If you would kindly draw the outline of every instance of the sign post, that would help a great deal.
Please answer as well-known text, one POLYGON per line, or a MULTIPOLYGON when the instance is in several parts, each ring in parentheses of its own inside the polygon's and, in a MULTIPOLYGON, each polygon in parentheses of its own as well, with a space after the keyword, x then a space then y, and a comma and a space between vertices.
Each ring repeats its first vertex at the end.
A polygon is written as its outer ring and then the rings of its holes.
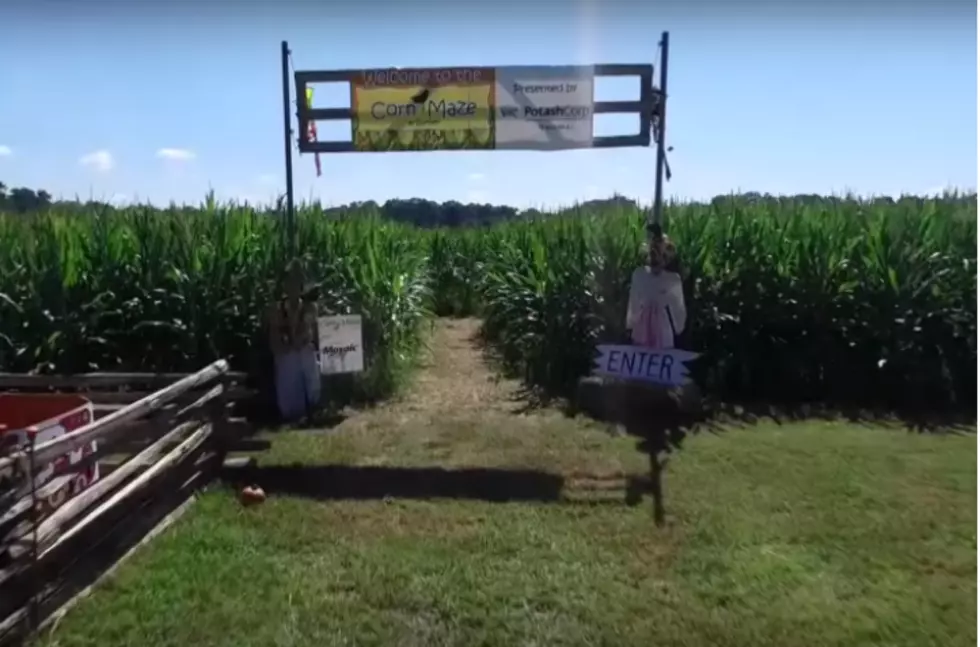
MULTIPOLYGON (((649 147, 652 139, 657 146, 653 212, 650 224, 651 261, 634 271, 627 319, 633 332, 633 345, 598 345, 594 375, 612 377, 647 386, 679 387, 690 382, 686 364, 698 354, 673 348, 673 337, 683 329, 686 313, 679 274, 668 271, 662 255, 667 242, 663 234, 663 181, 669 170, 666 159, 665 130, 669 33, 663 32, 660 43, 660 87, 653 87, 653 65, 602 64, 583 66, 520 66, 307 71, 294 72, 296 97, 311 97, 310 86, 319 83, 346 83, 350 89, 350 106, 316 107, 307 101, 296 101, 300 153, 328 153, 487 150, 553 151, 592 148, 649 147), (639 91, 635 99, 623 101, 596 101, 595 78, 606 76, 637 78, 639 91), (595 114, 621 114, 635 116, 638 130, 616 135, 595 135, 595 114), (311 123, 343 120, 351 122, 350 139, 321 141, 311 128, 311 123), (669 320, 671 333, 663 327, 669 320)), ((318 347, 322 374, 364 370, 359 316, 320 318, 318 347)), ((284 105, 286 126, 287 221, 292 233, 292 187, 287 44, 283 42, 284 105)), ((650 449, 655 518, 662 522, 663 510, 657 449, 650 449)))
POLYGON ((653 223, 661 232, 663 228, 662 216, 663 212, 663 186, 666 163, 665 125, 667 92, 669 43, 669 32, 663 32, 660 44, 660 78, 659 87, 656 91, 656 101, 652 116, 656 149, 655 193, 653 207, 653 223))
MULTIPOLYGON (((295 253, 295 217, 293 171, 292 163, 290 103, 289 64, 290 52, 287 41, 281 41, 282 96, 284 115, 284 141, 286 196, 286 211, 283 215, 286 224, 287 246, 287 253, 291 258, 295 253)), ((303 103, 297 100, 298 104, 303 103)), ((296 96, 305 96, 305 94, 296 96)))

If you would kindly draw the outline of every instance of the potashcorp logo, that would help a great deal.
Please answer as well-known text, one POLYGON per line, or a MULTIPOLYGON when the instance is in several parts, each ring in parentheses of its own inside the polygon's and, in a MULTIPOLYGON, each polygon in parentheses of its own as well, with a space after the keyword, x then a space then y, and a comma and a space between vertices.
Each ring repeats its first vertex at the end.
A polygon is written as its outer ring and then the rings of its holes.
POLYGON ((553 120, 584 120, 591 119, 593 115, 593 106, 571 105, 558 105, 556 106, 524 106, 523 109, 513 106, 504 107, 500 109, 500 117, 504 119, 553 120))

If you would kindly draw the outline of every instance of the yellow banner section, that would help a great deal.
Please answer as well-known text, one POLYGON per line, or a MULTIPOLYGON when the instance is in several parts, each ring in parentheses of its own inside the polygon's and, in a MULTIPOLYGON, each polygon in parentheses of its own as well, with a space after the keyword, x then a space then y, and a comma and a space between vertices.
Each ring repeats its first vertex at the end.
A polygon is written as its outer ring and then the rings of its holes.
POLYGON ((352 85, 352 104, 355 115, 352 125, 355 148, 361 151, 476 149, 493 149, 494 140, 493 115, 495 85, 491 82, 480 84, 442 85, 435 87, 404 86, 368 87, 358 84, 352 85))

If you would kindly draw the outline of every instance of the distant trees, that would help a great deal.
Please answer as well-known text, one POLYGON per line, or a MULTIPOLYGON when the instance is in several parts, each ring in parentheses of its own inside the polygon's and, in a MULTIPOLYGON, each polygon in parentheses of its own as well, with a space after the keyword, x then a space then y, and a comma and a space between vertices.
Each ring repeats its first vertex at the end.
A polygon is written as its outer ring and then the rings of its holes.
MULTIPOLYGON (((542 213, 536 209, 521 210, 507 206, 449 201, 441 203, 419 198, 410 199, 393 199, 380 204, 373 201, 359 202, 324 210, 329 215, 339 215, 352 209, 375 209, 385 217, 394 220, 428 228, 440 227, 485 226, 509 220, 536 216, 542 213)), ((616 205, 633 208, 639 207, 634 200, 618 195, 608 199, 590 201, 579 205, 582 209, 616 205)))
MULTIPOLYGON (((508 206, 447 201, 442 203, 419 198, 389 200, 380 204, 374 201, 355 202, 342 206, 321 209, 326 217, 340 217, 354 210, 375 211, 385 218, 426 228, 486 226, 509 220, 531 218, 543 215, 542 211, 533 208, 521 210, 508 206)), ((21 214, 42 211, 53 205, 63 212, 84 214, 94 209, 113 211, 116 207, 109 203, 98 201, 63 200, 53 201, 51 194, 42 189, 34 190, 23 187, 11 188, 0 181, 0 212, 21 214)), ((737 194, 719 195, 708 201, 711 206, 721 211, 729 210, 732 205, 767 204, 776 205, 789 202, 802 205, 810 205, 855 199, 848 196, 823 196, 812 194, 801 194, 790 196, 778 196, 753 192, 745 192, 737 194)), ((618 207, 629 209, 641 209, 640 205, 633 199, 618 194, 609 198, 593 200, 578 204, 578 208, 587 210, 599 208, 618 207)), ((920 204, 924 198, 905 195, 898 200, 883 196, 870 199, 870 204, 891 204, 909 201, 920 204)), ((281 199, 278 204, 268 207, 269 212, 284 209, 285 201, 281 199)), ((966 198, 971 196, 964 194, 958 197, 966 198)), ((215 198, 210 193, 209 201, 215 198)))
POLYGON ((24 187, 8 188, 5 183, 0 182, 0 210, 24 213, 45 209, 52 204, 52 195, 44 190, 34 190, 24 187))
POLYGON ((379 208, 385 217, 398 221, 410 223, 422 227, 448 227, 488 225, 505 220, 516 218, 520 211, 510 206, 498 206, 487 204, 465 204, 455 201, 440 203, 423 199, 413 198, 405 200, 401 199, 388 200, 379 208))
MULTIPOLYGON (((353 210, 375 210, 386 218, 427 228, 473 226, 484 226, 521 217, 541 215, 537 209, 522 210, 509 206, 448 201, 442 203, 420 198, 392 199, 380 204, 374 201, 355 202, 339 207, 333 207, 322 209, 326 217, 337 217, 353 210)), ((67 211, 80 213, 92 208, 114 209, 113 205, 95 201, 53 201, 51 194, 44 190, 34 190, 22 187, 12 189, 0 181, 0 212, 17 213, 21 214, 43 210, 53 205, 67 211)), ((612 204, 635 207, 636 202, 620 195, 606 200, 594 200, 580 205, 587 208, 612 204)), ((277 205, 281 209, 285 205, 277 205)))

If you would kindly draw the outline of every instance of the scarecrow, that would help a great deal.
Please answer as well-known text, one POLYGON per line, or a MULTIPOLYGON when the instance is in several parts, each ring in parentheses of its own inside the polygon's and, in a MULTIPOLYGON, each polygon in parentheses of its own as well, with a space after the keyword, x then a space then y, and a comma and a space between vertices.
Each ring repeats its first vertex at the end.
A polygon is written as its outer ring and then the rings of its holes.
POLYGON ((658 349, 674 349, 675 338, 685 329, 687 315, 682 282, 677 265, 676 248, 656 223, 649 227, 646 247, 647 255, 646 263, 634 270, 631 280, 625 327, 631 332, 631 340, 634 345, 658 349))
POLYGON ((317 286, 305 283, 302 266, 298 259, 290 262, 278 300, 269 307, 268 316, 269 340, 275 363, 275 384, 277 405, 283 421, 294 421, 309 415, 318 404, 320 397, 320 379, 316 346, 317 286))

